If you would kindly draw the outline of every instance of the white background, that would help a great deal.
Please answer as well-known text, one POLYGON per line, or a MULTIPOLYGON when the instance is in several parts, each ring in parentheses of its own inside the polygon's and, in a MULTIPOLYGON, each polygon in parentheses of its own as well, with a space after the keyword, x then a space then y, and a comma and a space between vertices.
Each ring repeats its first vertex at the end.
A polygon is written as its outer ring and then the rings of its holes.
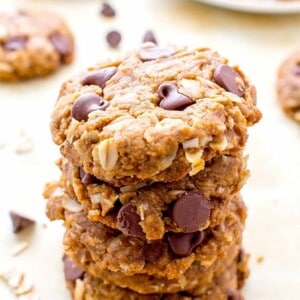
MULTIPOLYGON (((112 1, 117 11, 117 17, 113 19, 105 19, 99 15, 100 1, 84 0, 18 0, 1 0, 0 9, 21 5, 25 7, 46 8, 59 12, 64 16, 75 34, 77 46, 76 60, 73 65, 64 68, 49 77, 15 84, 0 83, 0 141, 4 141, 6 146, 0 149, 0 263, 6 262, 11 263, 33 277, 37 294, 44 300, 59 300, 70 299, 65 287, 61 264, 63 227, 59 222, 48 224, 44 213, 45 201, 41 195, 44 182, 58 178, 58 172, 54 164, 59 155, 58 148, 52 143, 49 131, 49 119, 61 83, 73 74, 98 61, 116 53, 107 47, 104 36, 109 29, 119 29, 124 37, 120 49, 127 50, 138 46, 146 29, 153 29, 161 45, 172 43, 211 47, 230 59, 233 64, 237 63, 254 82, 258 91, 258 104, 264 116, 261 122, 250 130, 250 135, 246 153, 250 154, 249 165, 252 175, 242 192, 249 209, 249 214, 245 234, 245 247, 251 254, 251 275, 243 291, 247 300, 300 300, 300 194, 299 190, 300 158, 300 126, 288 119, 277 106, 275 91, 276 70, 283 59, 300 44, 299 39, 300 15, 276 16, 256 15, 226 11, 197 3, 183 0, 126 0, 112 1), (13 235, 8 212, 11 208, 38 220, 34 230, 17 236, 13 235), (14 153, 20 130, 24 130, 34 139, 34 147, 31 153, 20 155, 14 153), (11 257, 12 248, 21 240, 30 240, 29 248, 17 257, 11 257), (265 257, 262 263, 256 262, 259 256, 265 257), (47 228, 42 227, 47 222, 47 228)), ((0 281, 0 300, 9 300, 15 298, 0 281)))

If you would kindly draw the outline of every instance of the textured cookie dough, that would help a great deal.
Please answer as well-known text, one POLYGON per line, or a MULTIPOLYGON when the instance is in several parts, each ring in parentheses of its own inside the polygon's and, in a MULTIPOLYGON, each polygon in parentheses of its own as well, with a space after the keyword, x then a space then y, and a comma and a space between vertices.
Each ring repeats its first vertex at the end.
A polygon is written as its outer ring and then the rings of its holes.
POLYGON ((62 18, 58 15, 47 11, 20 9, 14 12, 0 13, 0 80, 11 81, 43 76, 53 72, 63 64, 68 64, 72 62, 74 50, 74 43, 72 35, 68 27, 62 18))
POLYGON ((282 63, 278 70, 277 87, 278 101, 282 108, 287 114, 291 118, 300 123, 300 48, 294 52, 287 57, 282 63))
POLYGON ((87 211, 88 216, 90 220, 100 222, 112 228, 119 229, 128 235, 135 234, 145 235, 147 240, 160 240, 167 231, 182 232, 194 232, 221 224, 227 215, 230 208, 230 202, 241 188, 248 175, 245 159, 239 151, 234 155, 224 155, 215 158, 206 163, 206 168, 192 177, 187 176, 177 182, 167 183, 148 183, 125 186, 118 188, 100 181, 91 175, 84 174, 80 168, 72 166, 67 160, 61 159, 58 163, 63 173, 60 185, 65 186, 72 198, 77 198, 87 211), (131 215, 137 215, 138 223, 135 228, 140 228, 139 232, 131 232, 118 221, 128 203, 132 206, 133 213, 131 215))
POLYGON ((67 285, 71 292, 73 300, 122 300, 126 299, 135 300, 242 300, 244 299, 238 290, 242 287, 246 278, 248 277, 247 256, 245 256, 241 259, 235 259, 231 266, 217 277, 216 276, 208 286, 199 290, 181 292, 174 294, 150 294, 148 295, 136 293, 129 289, 119 287, 115 285, 105 283, 103 280, 94 277, 87 273, 82 273, 81 269, 74 266, 71 273, 66 270, 65 274, 67 285))
MULTIPOLYGON (((150 242, 142 238, 129 237, 98 222, 92 222, 87 219, 83 210, 76 212, 77 206, 66 205, 66 195, 55 192, 55 196, 50 196, 48 202, 48 216, 50 211, 52 219, 59 219, 63 216, 67 229, 64 240, 66 254, 71 257, 74 261, 93 274, 101 274, 108 280, 109 276, 118 281, 117 285, 132 284, 138 288, 142 276, 144 281, 143 286, 149 293, 155 280, 160 287, 166 289, 169 293, 173 285, 175 289, 178 280, 182 284, 190 284, 186 277, 196 278, 199 272, 215 271, 217 265, 225 266, 223 261, 232 247, 240 241, 246 214, 246 210, 242 201, 238 199, 232 200, 231 209, 222 225, 206 230, 198 244, 194 244, 195 238, 186 245, 186 241, 179 239, 175 247, 190 247, 190 253, 181 257, 174 253, 174 241, 170 242, 168 234, 163 239, 150 242), (127 277, 121 274, 131 275, 136 274, 140 275, 127 277), (107 269, 113 272, 105 271, 107 269), (176 278, 177 280, 170 280, 176 278)), ((204 280, 203 275, 199 279, 204 280)))
POLYGON ((146 180, 169 182, 179 180, 188 174, 192 176, 204 169, 205 163, 222 154, 230 154, 244 148, 247 137, 247 127, 259 121, 261 114, 255 105, 256 99, 256 90, 239 68, 227 66, 227 59, 220 57, 218 53, 206 48, 191 49, 171 47, 160 48, 151 43, 145 43, 137 50, 117 60, 105 62, 78 75, 63 84, 52 115, 51 128, 53 139, 60 147, 61 153, 70 160, 72 164, 83 167, 86 173, 94 175, 100 179, 118 186, 131 184, 146 180))

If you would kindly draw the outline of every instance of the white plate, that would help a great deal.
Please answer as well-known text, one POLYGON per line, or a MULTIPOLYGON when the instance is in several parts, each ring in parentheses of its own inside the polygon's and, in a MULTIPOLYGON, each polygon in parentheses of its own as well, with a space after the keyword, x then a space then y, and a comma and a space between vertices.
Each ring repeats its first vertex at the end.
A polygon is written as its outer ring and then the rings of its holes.
POLYGON ((249 12, 261 13, 272 14, 299 13, 300 11, 300 0, 293 1, 281 0, 196 0, 196 1, 205 3, 210 5, 217 6, 234 10, 249 12))

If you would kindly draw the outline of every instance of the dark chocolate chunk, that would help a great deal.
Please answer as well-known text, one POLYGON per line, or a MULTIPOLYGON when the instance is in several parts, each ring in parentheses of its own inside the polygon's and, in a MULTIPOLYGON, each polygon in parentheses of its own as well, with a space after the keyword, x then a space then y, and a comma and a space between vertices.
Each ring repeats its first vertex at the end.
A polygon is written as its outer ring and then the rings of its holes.
POLYGON ((213 77, 216 83, 226 90, 237 95, 241 98, 243 96, 245 92, 245 88, 244 83, 241 77, 234 69, 229 66, 225 64, 223 64, 218 66, 215 70, 213 77))
POLYGON ((24 229, 36 223, 35 222, 35 221, 20 214, 13 211, 10 211, 10 215, 13 225, 13 231, 14 233, 18 233, 24 229))
POLYGON ((82 83, 84 85, 97 85, 104 89, 105 86, 107 81, 116 73, 117 69, 116 67, 109 67, 107 68, 101 69, 96 71, 92 71, 90 72, 83 78, 82 83))
POLYGON ((239 263, 243 260, 245 256, 245 252, 243 248, 241 248, 238 254, 237 259, 237 263, 239 263))
POLYGON ((296 76, 300 76, 300 63, 298 64, 292 68, 293 74, 298 75, 296 76))
POLYGON ((192 233, 169 233, 167 237, 168 241, 168 242, 173 253, 179 256, 188 256, 197 246, 201 244, 204 238, 204 232, 200 231, 192 233))
POLYGON ((208 201, 200 192, 196 191, 191 191, 184 195, 176 201, 173 207, 172 212, 172 217, 176 225, 181 228, 183 232, 193 232, 197 231, 206 223, 210 216, 211 207, 208 201))
POLYGON ((9 51, 14 51, 22 49, 24 49, 27 39, 27 38, 23 36, 20 36, 16 37, 12 37, 5 41, 4 44, 4 48, 9 51))
POLYGON ((143 38, 143 42, 152 42, 153 44, 157 44, 157 41, 155 37, 153 32, 151 30, 147 30, 149 31, 146 31, 143 38))
POLYGON ((117 217, 117 223, 118 227, 125 235, 137 237, 144 237, 144 233, 139 223, 141 221, 140 216, 136 213, 136 209, 135 205, 134 205, 129 202, 122 206, 122 207, 119 211, 117 217))
POLYGON ((97 94, 93 93, 87 93, 77 98, 77 99, 73 105, 71 112, 71 117, 79 121, 83 121, 82 120, 86 121, 88 118, 89 113, 96 110, 104 110, 108 107, 109 103, 108 102, 103 100, 104 99, 97 94))
POLYGON ((67 257, 65 256, 63 259, 64 265, 64 269, 65 279, 68 280, 74 281, 77 279, 82 279, 85 272, 85 271, 78 267, 74 265, 72 261, 67 257))
POLYGON ((227 292, 227 299, 230 300, 244 300, 244 298, 240 293, 240 292, 236 290, 228 289, 227 292))
POLYGON ((106 2, 105 1, 102 5, 101 12, 100 10, 101 15, 105 16, 106 17, 114 17, 116 14, 115 9, 111 6, 112 5, 106 2))
POLYGON ((158 91, 159 96, 162 98, 159 104, 160 107, 167 110, 181 110, 190 105, 194 103, 193 102, 190 98, 183 94, 179 93, 177 88, 174 84, 168 83, 164 83, 159 86, 158 91))
POLYGON ((85 185, 97 183, 99 183, 99 179, 94 176, 85 172, 83 168, 80 168, 80 176, 81 182, 85 185))
POLYGON ((173 49, 169 48, 162 48, 157 46, 153 44, 153 45, 150 46, 146 48, 144 48, 139 52, 139 56, 140 58, 143 62, 146 61, 154 60, 160 58, 167 57, 171 56, 175 52, 173 49))
POLYGON ((119 32, 115 30, 108 32, 106 36, 106 39, 110 47, 114 48, 118 47, 121 41, 122 37, 120 33, 121 32, 119 32))
POLYGON ((147 244, 144 246, 143 253, 145 257, 146 261, 151 261, 149 262, 155 261, 162 255, 163 251, 163 245, 162 241, 158 240, 147 244))
POLYGON ((62 56, 66 56, 70 54, 72 50, 72 44, 69 38, 66 36, 59 33, 55 33, 49 37, 49 39, 51 43, 57 52, 62 56))

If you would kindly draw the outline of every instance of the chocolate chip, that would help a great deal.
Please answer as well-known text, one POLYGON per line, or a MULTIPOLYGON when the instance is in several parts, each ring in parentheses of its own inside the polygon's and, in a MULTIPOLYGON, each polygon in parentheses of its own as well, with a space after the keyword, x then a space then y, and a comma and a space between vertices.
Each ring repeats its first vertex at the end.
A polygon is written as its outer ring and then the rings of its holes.
POLYGON ((71 117, 79 121, 83 121, 82 120, 86 121, 88 118, 89 113, 96 110, 104 110, 108 107, 109 103, 108 102, 103 100, 103 98, 98 95, 94 93, 89 93, 81 96, 77 98, 77 99, 73 105, 71 112, 71 117))
POLYGON ((204 232, 200 231, 192 233, 169 233, 167 237, 168 241, 168 242, 173 253, 179 256, 188 256, 197 246, 201 244, 204 238, 204 232))
POLYGON ((243 248, 241 248, 238 254, 237 259, 237 263, 239 263, 243 260, 245 256, 245 252, 243 248))
POLYGON ((81 182, 85 185, 97 183, 99 183, 99 179, 94 176, 90 174, 86 173, 85 172, 83 168, 80 168, 80 174, 79 174, 80 176, 81 182))
POLYGON ((155 37, 153 32, 151 30, 147 30, 149 31, 146 31, 143 38, 143 42, 152 42, 153 44, 157 44, 157 41, 155 37))
POLYGON ((118 47, 120 43, 122 38, 120 33, 118 31, 114 30, 109 32, 108 32, 106 36, 106 39, 110 47, 114 48, 118 47))
POLYGON ((64 269, 65 279, 68 280, 74 281, 77 279, 82 279, 85 272, 85 271, 78 267, 74 265, 72 261, 67 257, 65 256, 63 259, 64 265, 64 269))
POLYGON ((117 69, 116 67, 110 67, 102 69, 96 71, 92 71, 90 72, 83 78, 82 83, 84 85, 97 85, 101 87, 103 89, 105 86, 107 81, 116 73, 117 69))
POLYGON ((17 37, 13 37, 9 39, 4 42, 4 48, 9 51, 14 51, 22 49, 24 49, 27 39, 27 38, 23 36, 19 36, 17 37))
POLYGON ((292 70, 295 75, 300 76, 300 64, 295 66, 294 66, 292 70))
POLYGON ((223 64, 218 66, 215 70, 213 77, 216 83, 226 90, 237 95, 240 97, 244 96, 245 88, 244 83, 241 77, 234 69, 229 66, 225 64, 223 64))
POLYGON ((139 52, 139 56, 140 58, 143 62, 148 61, 154 60, 160 58, 167 57, 171 56, 175 52, 173 49, 169 48, 160 48, 153 44, 153 45, 150 46, 146 48, 144 48, 139 52))
POLYGON ((145 245, 143 251, 144 256, 146 261, 152 262, 157 260, 162 254, 163 252, 163 245, 162 241, 158 240, 159 241, 154 241, 150 243, 145 245))
POLYGON ((160 107, 167 110, 181 110, 190 105, 194 103, 193 102, 190 98, 185 95, 181 93, 179 93, 177 88, 174 84, 168 83, 164 83, 159 86, 158 91, 159 96, 162 98, 159 104, 160 107))
POLYGON ((35 222, 35 221, 17 213, 12 211, 10 211, 10 215, 13 225, 13 231, 14 233, 18 233, 24 229, 36 223, 35 222))
POLYGON ((63 35, 59 33, 55 33, 49 37, 49 39, 56 51, 62 56, 66 56, 70 54, 72 50, 72 45, 71 41, 68 37, 63 35))
POLYGON ((125 203, 119 211, 117 217, 117 221, 118 227, 125 235, 137 237, 144 237, 144 233, 139 223, 141 221, 140 217, 136 212, 136 208, 133 204, 129 203, 125 203))
POLYGON ((244 300, 243 296, 236 290, 232 290, 231 289, 227 290, 227 299, 230 300, 244 300))
POLYGON ((116 13, 114 9, 109 3, 105 2, 102 5, 101 11, 100 12, 103 16, 108 17, 113 17, 117 14, 116 13))
POLYGON ((183 232, 193 232, 197 231, 206 223, 210 216, 211 207, 209 203, 200 192, 196 191, 191 191, 180 198, 176 201, 173 207, 172 212, 172 217, 177 226, 182 229, 183 232))

